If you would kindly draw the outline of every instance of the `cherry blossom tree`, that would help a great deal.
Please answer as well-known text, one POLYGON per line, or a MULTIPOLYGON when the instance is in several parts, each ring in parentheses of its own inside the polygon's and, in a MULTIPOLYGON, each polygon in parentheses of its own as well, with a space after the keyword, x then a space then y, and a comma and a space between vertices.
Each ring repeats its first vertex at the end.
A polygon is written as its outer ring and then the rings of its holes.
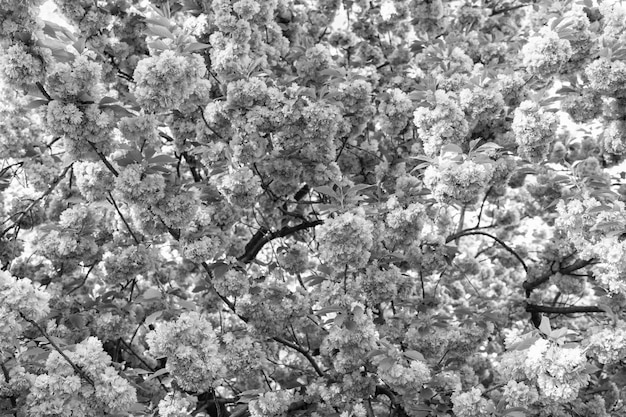
POLYGON ((0 112, 0 414, 18 416, 202 416, 425 417, 622 416, 626 411, 626 174, 621 167, 626 150, 626 8, 618 1, 482 0, 54 0, 58 15, 41 15, 42 0, 1 0, 0 22, 2 98, 0 112))

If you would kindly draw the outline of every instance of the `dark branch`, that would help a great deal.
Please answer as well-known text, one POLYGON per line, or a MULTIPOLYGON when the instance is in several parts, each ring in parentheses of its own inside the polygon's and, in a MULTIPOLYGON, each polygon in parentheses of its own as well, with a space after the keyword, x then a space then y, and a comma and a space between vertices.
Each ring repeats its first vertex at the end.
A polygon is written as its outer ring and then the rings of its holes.
POLYGON ((496 15, 505 13, 519 9, 525 7, 532 5, 530 4, 521 4, 513 6, 497 10, 493 10, 491 16, 495 16, 496 15))
POLYGON ((258 232, 257 232, 246 246, 245 253, 237 259, 242 262, 247 263, 252 261, 263 247, 266 244, 275 239, 288 236, 297 232, 323 224, 322 219, 309 222, 305 222, 294 226, 284 227, 275 232, 270 232, 266 229, 262 229, 258 232))
POLYGON ((119 175, 118 171, 116 170, 106 158, 103 153, 99 151, 93 142, 89 141, 88 142, 99 157, 112 174, 116 177, 120 176, 119 175))
POLYGON ((560 307, 539 305, 531 304, 527 304, 526 309, 527 312, 536 313, 544 313, 563 314, 586 313, 602 313, 606 311, 597 306, 582 306, 560 307))
POLYGON ((566 267, 561 268, 557 271, 548 271, 540 276, 532 280, 526 280, 522 285, 526 293, 526 298, 528 298, 533 290, 549 280, 554 273, 558 272, 564 275, 568 275, 575 271, 594 263, 594 259, 586 260, 579 259, 572 264, 566 267))
POLYGON ((470 229, 456 233, 450 236, 446 239, 446 243, 453 241, 461 237, 472 235, 483 235, 488 237, 492 239, 498 243, 506 250, 514 256, 521 264, 526 272, 528 272, 528 268, 525 263, 523 259, 509 246, 503 241, 499 238, 486 232, 478 231, 470 229))

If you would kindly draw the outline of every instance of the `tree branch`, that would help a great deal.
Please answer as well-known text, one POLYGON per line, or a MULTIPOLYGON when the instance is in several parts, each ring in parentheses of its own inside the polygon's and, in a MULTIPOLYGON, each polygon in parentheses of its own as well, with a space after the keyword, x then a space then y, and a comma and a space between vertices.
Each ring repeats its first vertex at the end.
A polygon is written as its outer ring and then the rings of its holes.
POLYGON ((528 272, 528 268, 523 259, 509 246, 503 241, 499 238, 495 236, 485 232, 469 229, 454 234, 450 236, 446 239, 446 243, 453 241, 461 237, 472 235, 483 235, 488 237, 492 239, 498 243, 506 250, 514 256, 521 264, 526 272, 528 272))
POLYGON ((316 220, 314 221, 306 222, 293 226, 284 227, 275 232, 271 232, 267 229, 262 229, 255 234, 246 246, 245 253, 237 259, 242 262, 247 263, 252 261, 263 247, 266 244, 275 239, 288 236, 302 230, 315 227, 315 226, 323 224, 323 220, 316 220))
POLYGON ((272 337, 272 339, 281 344, 292 349, 297 351, 303 355, 311 364, 319 376, 324 377, 325 375, 308 350, 295 343, 289 341, 281 337, 277 336, 278 337, 272 337))
POLYGON ((561 268, 557 271, 551 271, 551 270, 532 280, 527 279, 522 285, 526 293, 526 298, 530 297, 531 292, 542 284, 548 281, 554 273, 558 272, 564 275, 567 275, 575 271, 594 263, 594 259, 586 260, 579 259, 572 264, 566 267, 561 268))
POLYGON ((532 304, 526 304, 526 312, 536 313, 570 314, 577 313, 602 313, 606 311, 597 306, 580 306, 562 307, 548 306, 532 304))

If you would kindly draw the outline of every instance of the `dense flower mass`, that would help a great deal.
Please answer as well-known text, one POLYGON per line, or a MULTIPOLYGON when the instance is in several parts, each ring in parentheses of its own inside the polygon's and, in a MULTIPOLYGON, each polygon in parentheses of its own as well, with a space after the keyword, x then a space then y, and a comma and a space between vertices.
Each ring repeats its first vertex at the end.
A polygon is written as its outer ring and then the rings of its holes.
POLYGON ((319 231, 320 247, 320 256, 329 264, 341 270, 348 268, 360 268, 365 266, 370 256, 370 250, 373 244, 373 226, 371 222, 364 218, 364 213, 360 212, 352 213, 348 212, 328 221, 319 231))
POLYGON ((29 402, 28 411, 29 415, 86 416, 108 413, 124 412, 137 401, 136 392, 134 387, 125 379, 118 375, 117 371, 111 366, 111 357, 103 351, 102 343, 96 337, 91 337, 76 345, 75 351, 65 353, 67 359, 57 352, 52 352, 46 361, 45 367, 46 373, 35 376, 28 398, 29 402), (77 374, 68 359, 81 371, 77 374))
POLYGON ((535 35, 530 38, 528 42, 522 49, 523 63, 529 73, 542 77, 546 77, 559 72, 564 65, 571 57, 573 52, 569 41, 565 39, 561 39, 557 33, 545 26, 535 35))
POLYGON ((179 109, 184 103, 201 85, 209 82, 205 77, 207 71, 202 57, 196 54, 185 56, 176 55, 173 51, 163 51, 158 57, 148 57, 138 62, 133 77, 136 82, 134 92, 139 103, 149 112, 159 112, 171 109, 179 109))
POLYGON ((166 368, 175 378, 178 383, 183 389, 195 392, 205 392, 216 386, 225 375, 226 368, 219 351, 219 342, 211 324, 205 317, 196 312, 182 313, 175 322, 169 322, 159 323, 154 331, 148 334, 146 338, 147 342, 150 347, 149 353, 156 358, 167 358, 166 368))
POLYGON ((413 121, 422 140, 425 154, 429 156, 438 156, 442 145, 451 143, 460 145, 469 132, 468 123, 462 110, 455 94, 446 92, 438 89, 435 93, 435 103, 434 108, 424 107, 420 107, 415 110, 413 121))
POLYGON ((520 156, 534 162, 541 160, 546 157, 552 141, 553 141, 557 124, 557 116, 540 108, 538 104, 525 99, 515 111, 512 125, 512 129, 515 135, 515 139, 519 147, 518 150, 520 156))
POLYGON ((427 0, 230 0, 186 1, 0 0, 0 415, 23 417, 71 416, 432 417, 623 417, 626 401, 626 183, 626 7, 617 0, 487 2, 427 0))

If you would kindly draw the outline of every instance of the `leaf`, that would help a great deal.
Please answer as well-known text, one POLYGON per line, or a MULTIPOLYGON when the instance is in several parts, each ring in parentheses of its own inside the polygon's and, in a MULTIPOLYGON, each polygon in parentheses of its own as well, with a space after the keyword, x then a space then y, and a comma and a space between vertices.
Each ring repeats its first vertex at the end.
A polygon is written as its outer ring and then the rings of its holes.
POLYGON ((159 25, 153 25, 149 24, 146 29, 147 34, 155 36, 165 37, 174 40, 175 38, 171 31, 166 28, 165 26, 159 25))
POLYGON ((447 144, 443 146, 442 145, 441 152, 442 154, 447 153, 462 154, 463 152, 461 148, 458 145, 454 144, 447 144))
POLYGON ((378 365, 378 369, 384 371, 389 369, 396 363, 395 359, 394 359, 390 357, 384 357, 378 365))
POLYGON ((37 99, 30 102, 22 108, 29 109, 33 109, 38 108, 49 103, 49 100, 45 99, 37 99))
POLYGON ((175 158, 169 155, 168 155, 160 154, 162 155, 157 155, 150 158, 148 161, 151 164, 157 164, 161 165, 170 164, 174 164, 178 163, 178 159, 175 158))
POLYGON ((161 291, 155 288, 149 288, 143 293, 141 297, 146 300, 160 298, 162 297, 161 291))
POLYGON ((542 316, 541 322, 539 326, 539 330, 544 333, 544 334, 549 336, 551 333, 550 321, 548 317, 544 315, 545 316, 542 316))
POLYGON ((313 314, 320 316, 333 313, 338 313, 344 311, 344 307, 343 309, 342 307, 336 305, 325 307, 318 310, 313 314))
POLYGON ((159 310, 147 316, 144 321, 144 324, 149 325, 154 323, 163 315, 164 311, 165 310, 159 310))
POLYGON ((159 39, 156 40, 148 43, 148 46, 153 49, 158 50, 168 50, 170 49, 169 46, 159 39))
POLYGON ((338 200, 340 200, 340 198, 338 194, 329 186, 317 186, 319 187, 314 187, 314 190, 322 194, 324 194, 333 197, 338 200))
POLYGON ((106 96, 101 99, 99 103, 101 107, 102 106, 119 102, 119 100, 115 98, 106 96))
POLYGON ((178 303, 179 305, 186 310, 195 311, 197 310, 197 305, 193 302, 188 300, 180 299, 179 298, 178 303))
POLYGON ((161 368, 163 369, 160 369, 151 374, 147 379, 146 377, 146 381, 156 378, 169 372, 169 371, 166 370, 166 368, 161 368))
POLYGON ((183 51, 187 53, 191 53, 200 50, 206 49, 210 47, 210 45, 208 44, 194 42, 189 44, 185 47, 183 51))
POLYGON ((536 341, 540 339, 540 337, 536 336, 530 336, 518 343, 513 346, 512 345, 512 350, 523 350, 527 349, 533 345, 536 341))
POLYGON ((421 353, 414 350, 406 350, 405 352, 404 350, 404 355, 409 358, 417 361, 426 362, 425 358, 424 357, 421 353))

